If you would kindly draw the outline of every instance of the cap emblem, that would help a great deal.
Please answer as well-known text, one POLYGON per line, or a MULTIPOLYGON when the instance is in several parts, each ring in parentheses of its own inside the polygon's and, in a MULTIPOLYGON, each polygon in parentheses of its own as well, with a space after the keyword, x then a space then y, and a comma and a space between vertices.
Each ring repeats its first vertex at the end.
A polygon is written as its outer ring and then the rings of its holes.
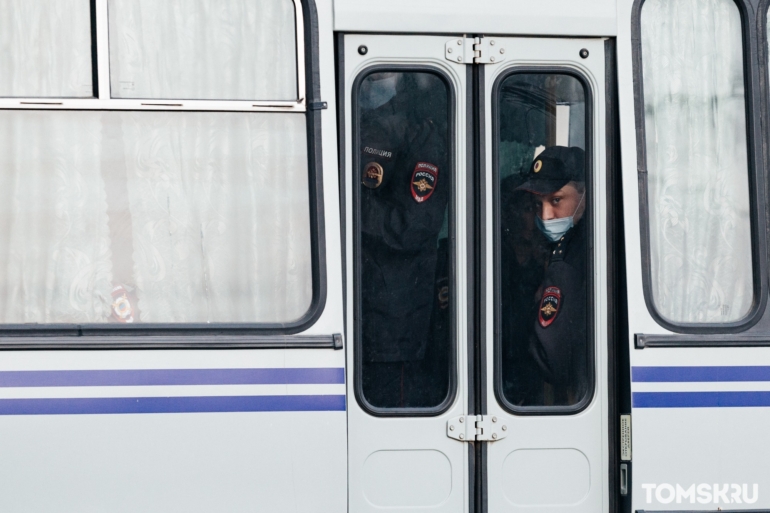
POLYGON ((381 185, 383 178, 384 171, 382 166, 376 162, 370 162, 365 165, 362 182, 363 185, 371 189, 376 189, 381 185))
POLYGON ((541 160, 537 160, 534 165, 533 171, 536 173, 540 172, 540 171, 542 168, 542 162, 541 160))

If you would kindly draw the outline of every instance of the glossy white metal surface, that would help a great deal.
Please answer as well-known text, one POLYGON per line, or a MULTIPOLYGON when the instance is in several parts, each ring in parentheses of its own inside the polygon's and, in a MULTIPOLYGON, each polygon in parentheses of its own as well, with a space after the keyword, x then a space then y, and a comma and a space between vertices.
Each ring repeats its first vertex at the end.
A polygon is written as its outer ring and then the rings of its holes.
POLYGON ((582 512, 589 513, 608 511, 607 383, 606 248, 606 190, 604 92, 604 41, 600 39, 546 39, 496 38, 499 45, 506 48, 507 61, 499 65, 485 65, 486 180, 486 245, 486 316, 487 394, 488 415, 495 415, 510 428, 508 438, 488 445, 488 490, 489 512, 525 512, 534 507, 550 513, 582 512), (493 234, 492 169, 493 138, 492 123, 493 88, 495 80, 507 71, 524 67, 555 67, 579 72, 587 81, 593 99, 592 142, 590 149, 594 157, 593 184, 592 188, 594 236, 593 244, 594 272, 595 387, 593 400, 585 410, 575 415, 513 415, 502 409, 494 395, 494 311, 493 234), (588 59, 581 59, 579 53, 584 48, 589 50, 588 59))
MULTIPOLYGON (((348 392, 349 512, 381 512, 383 507, 442 513, 461 513, 469 507, 468 445, 446 436, 446 420, 467 413, 467 330, 465 313, 468 309, 466 287, 462 285, 457 288, 456 314, 456 369, 457 391, 451 407, 442 415, 429 417, 375 417, 363 410, 355 399, 354 386, 355 361, 352 340, 347 345, 348 392), (415 490, 414 482, 422 483, 420 490, 415 490), (413 470, 420 469, 419 476, 413 470)), ((451 63, 444 58, 445 37, 420 36, 348 35, 344 37, 345 73, 345 115, 346 179, 347 273, 347 334, 354 333, 354 307, 353 240, 353 185, 352 153, 352 113, 350 92, 355 78, 368 67, 381 64, 429 66, 446 73, 456 98, 454 195, 456 227, 456 283, 466 284, 466 240, 463 220, 467 216, 465 202, 466 164, 466 66, 451 63), (357 50, 360 45, 368 46, 368 53, 362 57, 357 50)))
POLYGON ((538 2, 529 0, 481 0, 470 2, 463 0, 421 0, 417 2, 409 0, 335 0, 335 30, 350 32, 398 33, 419 33, 511 35, 598 36, 612 36, 617 34, 616 11, 616 0, 551 0, 538 2))

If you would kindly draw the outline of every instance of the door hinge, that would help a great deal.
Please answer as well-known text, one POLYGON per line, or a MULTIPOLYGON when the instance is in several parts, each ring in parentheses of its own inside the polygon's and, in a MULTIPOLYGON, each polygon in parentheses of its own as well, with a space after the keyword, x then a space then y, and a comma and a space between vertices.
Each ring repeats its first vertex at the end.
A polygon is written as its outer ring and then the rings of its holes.
POLYGON ((492 442, 505 438, 508 432, 508 426, 495 416, 472 415, 470 416, 461 416, 447 420, 447 436, 454 439, 465 442, 484 441, 492 442))
POLYGON ((505 59, 506 52, 505 48, 498 39, 494 38, 477 37, 473 38, 458 38, 448 41, 445 45, 445 58, 451 61, 462 64, 495 64, 501 62, 505 59))

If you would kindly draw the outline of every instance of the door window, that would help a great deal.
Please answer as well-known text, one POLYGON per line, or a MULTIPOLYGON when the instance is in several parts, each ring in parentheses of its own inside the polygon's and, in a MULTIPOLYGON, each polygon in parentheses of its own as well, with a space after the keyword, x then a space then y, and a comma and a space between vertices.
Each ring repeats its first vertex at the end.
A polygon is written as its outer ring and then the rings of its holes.
POLYGON ((444 78, 436 72, 379 69, 368 73, 358 80, 355 87, 357 134, 354 155, 353 185, 356 196, 357 303, 358 375, 357 390, 360 400, 370 409, 438 409, 449 400, 450 392, 452 284, 449 215, 453 187, 450 90, 444 78))
POLYGON ((590 283, 589 277, 590 195, 587 148, 587 90, 580 78, 568 73, 518 72, 501 79, 497 91, 497 220, 498 376, 498 397, 511 409, 574 407, 588 398, 592 388, 590 317, 590 283))

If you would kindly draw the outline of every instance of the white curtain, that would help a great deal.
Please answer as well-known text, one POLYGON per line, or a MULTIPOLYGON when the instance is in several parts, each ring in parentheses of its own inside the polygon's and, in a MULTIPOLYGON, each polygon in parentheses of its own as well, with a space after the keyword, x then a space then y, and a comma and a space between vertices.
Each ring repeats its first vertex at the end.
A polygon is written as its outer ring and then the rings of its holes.
POLYGON ((719 323, 739 320, 749 312, 753 298, 745 98, 743 80, 742 39, 740 14, 733 0, 647 0, 643 5, 641 19, 642 51, 649 191, 652 288, 654 303, 663 317, 678 323, 719 323))
POLYGON ((2 111, 0 115, 0 323, 103 322, 109 318, 112 286, 110 245, 107 220, 107 206, 103 180, 100 175, 101 133, 99 114, 78 115, 61 113, 2 111))
POLYGON ((297 94, 295 10, 291 0, 109 0, 111 80, 112 97, 131 98, 217 99, 226 100, 297 100, 297 94))
POLYGON ((123 119, 128 175, 128 192, 133 227, 134 271, 142 320, 156 322, 197 322, 218 321, 285 322, 299 318, 309 307, 311 296, 309 197, 304 115, 293 114, 179 113, 127 113, 123 119))
POLYGON ((89 97, 93 96, 92 73, 90 0, 0 0, 0 97, 89 97))
POLYGON ((272 113, 57 112, 0 111, 0 322, 109 322, 113 287, 121 285, 133 296, 136 322, 291 322, 308 310, 312 293, 308 177, 304 114, 272 113))

